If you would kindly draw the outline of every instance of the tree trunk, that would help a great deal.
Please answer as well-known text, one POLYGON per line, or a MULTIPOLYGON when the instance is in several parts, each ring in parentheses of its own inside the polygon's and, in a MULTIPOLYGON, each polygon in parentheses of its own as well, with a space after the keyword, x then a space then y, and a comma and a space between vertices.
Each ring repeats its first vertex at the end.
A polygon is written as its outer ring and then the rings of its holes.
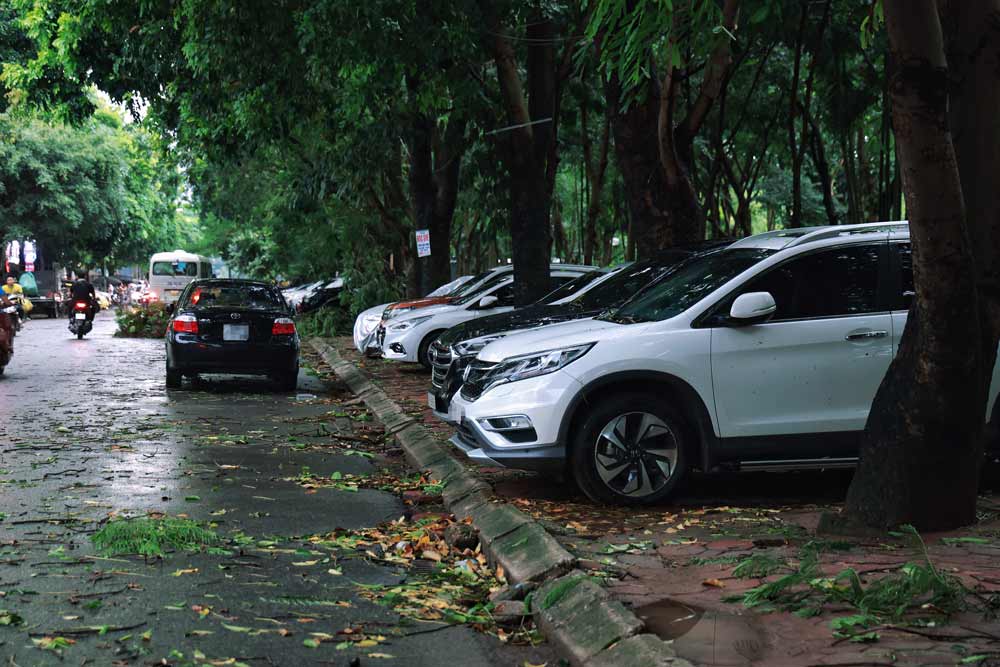
POLYGON ((983 380, 988 390, 1000 338, 1000 181, 1000 126, 996 123, 1000 115, 1000 0, 939 0, 938 4, 946 40, 946 50, 952 82, 949 120, 957 157, 966 209, 966 217, 975 258, 976 280, 982 322, 981 335, 984 375, 983 380))
POLYGON ((516 302, 523 305, 533 302, 550 290, 550 218, 551 194, 549 169, 555 159, 553 143, 556 139, 555 130, 558 97, 554 43, 556 35, 551 19, 543 15, 540 10, 533 12, 527 30, 529 41, 527 47, 527 98, 523 89, 514 49, 500 21, 497 8, 491 0, 479 0, 490 30, 486 33, 490 52, 494 61, 506 118, 510 126, 498 140, 498 144, 507 144, 499 152, 507 172, 511 203, 511 242, 516 302))
POLYGON ((861 442, 861 463, 849 489, 843 521, 849 526, 883 530, 910 523, 920 530, 947 530, 974 522, 982 444, 981 437, 986 393, 982 383, 968 381, 983 375, 981 348, 968 343, 981 338, 971 245, 966 227, 962 185, 948 124, 948 77, 941 28, 934 0, 883 0, 893 62, 891 86, 893 120, 910 226, 916 295, 898 352, 877 392, 861 442))
MULTIPOLYGON (((631 216, 630 242, 635 242, 637 258, 648 257, 660 249, 701 239, 704 233, 703 214, 690 177, 690 164, 693 142, 722 89, 728 82, 727 74, 730 64, 730 40, 724 34, 706 64, 701 87, 686 117, 676 125, 673 118, 677 92, 671 67, 667 67, 662 82, 658 80, 654 67, 645 88, 625 111, 615 114, 613 124, 616 159, 625 184, 631 216)), ((725 0, 723 11, 723 26, 730 35, 736 30, 740 0, 725 0)), ((610 108, 621 108, 622 94, 620 82, 614 76, 606 83, 606 97, 610 108)))

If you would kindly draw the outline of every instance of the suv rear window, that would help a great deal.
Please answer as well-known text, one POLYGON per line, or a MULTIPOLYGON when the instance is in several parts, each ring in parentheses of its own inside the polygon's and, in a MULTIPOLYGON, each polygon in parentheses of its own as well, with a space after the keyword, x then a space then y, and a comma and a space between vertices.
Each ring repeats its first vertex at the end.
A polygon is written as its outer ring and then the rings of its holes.
POLYGON ((263 309, 284 308, 284 299, 273 289, 265 285, 242 284, 207 284, 194 286, 188 293, 184 302, 184 306, 263 309))

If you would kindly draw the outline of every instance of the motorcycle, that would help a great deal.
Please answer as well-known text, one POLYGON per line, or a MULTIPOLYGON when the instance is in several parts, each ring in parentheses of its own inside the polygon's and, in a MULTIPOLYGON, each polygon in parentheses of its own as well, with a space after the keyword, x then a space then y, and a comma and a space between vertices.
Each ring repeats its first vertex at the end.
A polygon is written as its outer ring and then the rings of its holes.
POLYGON ((13 345, 12 340, 14 333, 14 328, 13 321, 17 316, 17 311, 15 306, 10 302, 4 299, 0 299, 0 376, 4 373, 5 367, 10 363, 13 353, 13 345))
POLYGON ((76 335, 78 340, 82 339, 84 335, 90 332, 93 326, 92 319, 90 315, 91 304, 86 301, 80 300, 73 300, 69 323, 69 330, 76 335))
POLYGON ((23 321, 27 319, 27 313, 30 312, 30 302, 20 294, 12 294, 7 297, 14 309, 14 313, 11 317, 11 321, 14 335, 21 331, 23 321))

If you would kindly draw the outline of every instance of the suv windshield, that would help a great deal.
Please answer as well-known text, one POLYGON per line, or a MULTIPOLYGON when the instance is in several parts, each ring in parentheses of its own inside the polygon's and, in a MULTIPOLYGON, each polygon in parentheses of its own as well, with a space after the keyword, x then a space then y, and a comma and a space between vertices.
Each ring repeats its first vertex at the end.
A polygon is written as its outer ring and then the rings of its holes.
POLYGON ((621 323, 629 323, 664 320, 676 316, 753 265, 775 252, 769 249, 751 248, 739 248, 701 255, 678 268, 673 274, 644 290, 617 309, 601 315, 600 319, 621 323))
POLYGON ((280 309, 285 308, 283 299, 275 290, 267 286, 247 283, 239 284, 209 284, 196 285, 190 292, 183 305, 207 308, 217 307, 221 308, 280 309))
POLYGON ((572 295, 601 276, 607 275, 605 271, 590 271, 561 285, 535 303, 542 305, 552 304, 554 302, 572 295))

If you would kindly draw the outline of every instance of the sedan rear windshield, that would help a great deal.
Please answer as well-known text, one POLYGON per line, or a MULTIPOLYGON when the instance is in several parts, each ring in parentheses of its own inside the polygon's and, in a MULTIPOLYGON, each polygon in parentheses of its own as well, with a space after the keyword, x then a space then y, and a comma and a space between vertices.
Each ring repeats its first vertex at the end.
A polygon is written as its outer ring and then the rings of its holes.
POLYGON ((776 251, 756 248, 740 248, 710 253, 696 257, 680 267, 672 274, 641 292, 617 309, 600 317, 618 323, 628 323, 665 320, 678 315, 721 286, 776 251))
POLYGON ((208 284, 194 286, 183 305, 188 306, 230 308, 271 309, 285 307, 283 298, 273 289, 265 285, 242 284, 208 284))

